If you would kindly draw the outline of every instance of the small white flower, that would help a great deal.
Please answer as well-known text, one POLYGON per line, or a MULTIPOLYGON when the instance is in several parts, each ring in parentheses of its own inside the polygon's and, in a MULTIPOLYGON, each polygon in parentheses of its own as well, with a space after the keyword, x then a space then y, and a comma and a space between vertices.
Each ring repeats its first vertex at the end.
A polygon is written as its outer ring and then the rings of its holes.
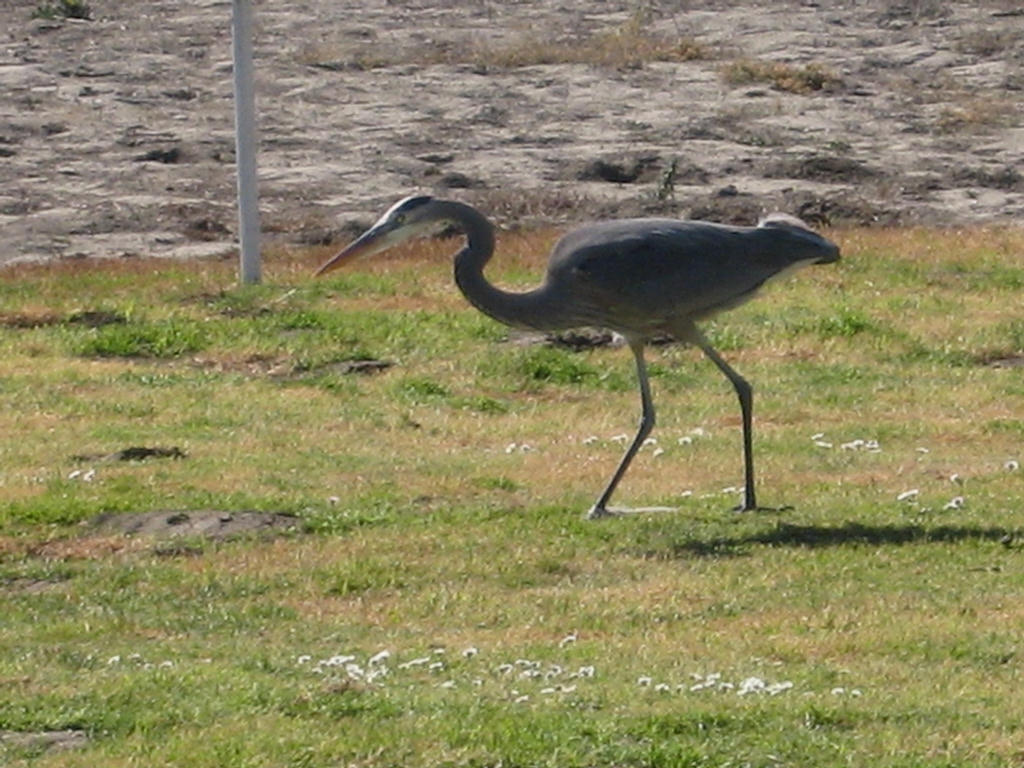
POLYGON ((764 691, 766 688, 766 684, 763 679, 756 677, 749 677, 741 681, 739 689, 737 692, 741 696, 764 691))
POLYGON ((825 433, 823 432, 818 432, 811 436, 810 438, 813 442, 814 441, 820 440, 825 437, 825 433))
POLYGON ((339 496, 332 495, 327 498, 328 503, 333 506, 338 504, 341 500, 339 496))
POLYGON ((430 657, 420 657, 403 663, 399 665, 399 669, 408 669, 417 666, 427 665, 430 661, 430 657))
POLYGON ((68 474, 67 479, 76 479, 82 474, 82 470, 74 470, 68 474))
POLYGON ((817 447, 822 448, 829 449, 833 447, 833 443, 821 440, 816 440, 813 444, 817 447))
POLYGON ((444 689, 452 689, 456 687, 456 684, 454 680, 450 680, 440 683, 438 687, 444 689))
POLYGON ((465 648, 462 652, 462 656, 465 658, 471 658, 477 655, 479 651, 476 647, 472 646, 465 648))
POLYGON ((733 486, 729 486, 721 489, 721 493, 726 495, 738 493, 741 490, 737 487, 733 486))
POLYGON ((793 688, 793 683, 789 681, 782 681, 769 685, 766 689, 766 691, 769 695, 774 696, 793 688))
POLYGON ((529 695, 521 695, 516 697, 513 701, 515 703, 524 703, 529 701, 530 697, 529 695))
POLYGON ((513 665, 509 663, 504 663, 499 665, 497 669, 498 673, 503 674, 507 674, 514 669, 513 665))
POLYGON ((843 695, 846 691, 846 689, 842 687, 835 687, 829 692, 833 695, 843 695))
POLYGON ((517 443, 513 442, 506 445, 505 450, 505 454, 510 454, 514 452, 518 447, 517 443))
POLYGON ((121 662, 121 655, 116 655, 111 657, 107 660, 107 664, 112 665, 117 664, 121 662))
POLYGON ((1018 461, 1012 459, 1005 462, 1004 467, 1007 471, 1015 471, 1019 469, 1020 465, 1018 461))
POLYGON ((96 475, 96 471, 94 469, 90 469, 82 475, 82 480, 85 482, 90 482, 94 479, 96 475))
POLYGON ((519 451, 522 453, 533 452, 535 449, 531 445, 524 443, 519 446, 519 451))
POLYGON ((899 501, 907 501, 915 499, 919 494, 919 489, 911 489, 898 494, 896 498, 898 502, 899 501))
POLYGON ((618 434, 611 437, 610 441, 615 443, 624 444, 629 441, 629 435, 622 433, 623 434, 618 434))
POLYGON ((690 436, 684 436, 677 439, 677 445, 689 445, 693 443, 693 438, 690 436))
POLYGON ((920 446, 916 448, 916 452, 920 453, 921 454, 927 454, 931 452, 928 448, 920 446))
POLYGON ((159 666, 162 668, 171 668, 174 666, 174 662, 169 660, 164 660, 166 661, 161 662, 159 666))
POLYGON ((654 445, 656 445, 658 441, 657 438, 651 437, 646 437, 642 443, 643 447, 654 445))
POLYGON ((951 499, 948 503, 944 505, 943 510, 953 510, 962 508, 965 504, 965 500, 963 496, 956 496, 951 499))
POLYGON ((690 430, 690 434, 696 437, 704 437, 710 435, 704 428, 700 427, 696 427, 690 430))
POLYGON ((436 661, 428 665, 428 670, 436 672, 444 669, 445 664, 441 661, 436 661))
POLYGON ((652 678, 648 676, 642 676, 637 679, 637 685, 644 687, 650 686, 652 682, 652 678))
POLYGON ((949 477, 950 482, 959 485, 963 485, 964 480, 958 473, 954 472, 949 477))
POLYGON ((853 451, 857 450, 861 448, 865 445, 865 441, 861 439, 855 439, 855 440, 840 444, 840 450, 847 451, 853 451))
POLYGON ((578 638, 577 634, 574 632, 567 635, 560 640, 558 644, 561 649, 571 644, 576 642, 578 638))
POLYGON ((367 662, 369 666, 374 666, 382 664, 388 660, 391 656, 391 652, 385 649, 370 657, 367 662))
POLYGON ((328 666, 340 666, 354 661, 356 657, 352 655, 336 655, 320 662, 321 665, 328 666))
POLYGON ((656 458, 664 454, 665 450, 663 448, 657 447, 652 453, 652 457, 656 458))
POLYGON ((682 491, 679 495, 683 498, 687 498, 692 496, 694 491, 690 489, 682 491))
POLYGON ((654 690, 658 692, 669 692, 671 689, 669 685, 664 683, 660 683, 654 686, 654 690))
POLYGON ((595 668, 592 664, 588 666, 581 666, 575 674, 577 677, 586 678, 593 678, 596 672, 595 668))
POLYGON ((584 445, 590 445, 594 444, 598 442, 598 437, 593 435, 583 438, 582 443, 584 445))
POLYGON ((300 656, 296 659, 297 664, 301 665, 309 663, 312 659, 311 655, 305 654, 300 656))

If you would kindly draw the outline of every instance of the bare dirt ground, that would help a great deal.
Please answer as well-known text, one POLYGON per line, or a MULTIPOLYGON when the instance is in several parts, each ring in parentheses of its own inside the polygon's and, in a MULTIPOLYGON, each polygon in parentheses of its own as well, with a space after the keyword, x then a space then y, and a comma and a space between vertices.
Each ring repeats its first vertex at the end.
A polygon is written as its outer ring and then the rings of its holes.
MULTIPOLYGON (((476 203, 506 225, 652 213, 748 223, 765 210, 782 209, 819 223, 966 223, 1018 221, 1024 209, 1024 9, 1014 0, 875 0, 836 2, 614 2, 458 0, 256 0, 257 100, 260 124, 260 186, 265 242, 314 243, 343 238, 397 198, 414 191, 451 195, 476 203), (685 40, 694 52, 686 61, 624 56, 560 63, 558 51, 586 51, 597 40, 623 39, 622 31, 664 41, 685 40), (775 84, 727 76, 739 63, 781 63, 795 71, 812 64, 828 75, 822 87, 794 93, 775 84)), ((231 254, 236 230, 230 35, 228 0, 92 1, 92 20, 38 20, 38 0, 0 0, 0 263, 29 259, 231 254)))

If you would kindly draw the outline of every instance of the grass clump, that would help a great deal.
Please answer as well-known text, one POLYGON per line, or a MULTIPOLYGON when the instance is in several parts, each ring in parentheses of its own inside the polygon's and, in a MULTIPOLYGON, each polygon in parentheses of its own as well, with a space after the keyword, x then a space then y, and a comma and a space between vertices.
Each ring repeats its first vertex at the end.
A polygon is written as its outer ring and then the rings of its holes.
POLYGON ((800 94, 805 94, 832 88, 840 83, 840 78, 825 66, 817 63, 812 63, 802 66, 796 66, 786 63, 742 58, 731 62, 722 69, 722 77, 729 85, 746 85, 754 83, 767 83, 777 90, 800 94))
POLYGON ((425 46, 402 50, 384 51, 377 45, 339 55, 337 47, 320 45, 307 48, 301 55, 306 64, 323 68, 367 70, 399 65, 471 65, 482 70, 493 69, 514 69, 541 65, 574 64, 617 69, 634 69, 651 62, 668 61, 682 62, 710 58, 712 53, 707 45, 690 36, 667 36, 650 31, 642 16, 636 14, 619 27, 568 38, 539 38, 536 29, 505 42, 493 42, 477 38, 453 41, 436 40, 425 46))
POLYGON ((135 321, 123 324, 115 323, 102 326, 74 344, 75 353, 87 357, 174 358, 200 351, 208 345, 209 339, 203 325, 191 320, 171 319, 157 322, 135 321))
POLYGON ((92 8, 83 0, 59 0, 55 3, 41 3, 33 12, 32 17, 45 20, 68 19, 92 20, 92 8))

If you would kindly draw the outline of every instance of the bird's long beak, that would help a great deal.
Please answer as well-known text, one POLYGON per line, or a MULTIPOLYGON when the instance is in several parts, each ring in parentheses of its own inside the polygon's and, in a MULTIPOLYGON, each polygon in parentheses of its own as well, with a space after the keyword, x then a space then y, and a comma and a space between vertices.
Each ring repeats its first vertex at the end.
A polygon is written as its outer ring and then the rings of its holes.
POLYGON ((392 245, 394 238, 390 237, 395 231, 387 226, 375 225, 323 264, 316 272, 314 276, 319 276, 336 269, 344 265, 358 257, 370 255, 386 249, 392 245))

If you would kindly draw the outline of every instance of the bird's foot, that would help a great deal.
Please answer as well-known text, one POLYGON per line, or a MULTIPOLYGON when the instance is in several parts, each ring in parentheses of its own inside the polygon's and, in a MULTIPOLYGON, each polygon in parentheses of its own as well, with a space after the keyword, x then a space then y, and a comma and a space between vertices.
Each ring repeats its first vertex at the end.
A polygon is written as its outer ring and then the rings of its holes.
POLYGON ((591 520, 613 517, 644 514, 674 512, 678 509, 674 507, 648 507, 626 508, 615 508, 599 507, 595 505, 588 512, 585 518, 591 520))

